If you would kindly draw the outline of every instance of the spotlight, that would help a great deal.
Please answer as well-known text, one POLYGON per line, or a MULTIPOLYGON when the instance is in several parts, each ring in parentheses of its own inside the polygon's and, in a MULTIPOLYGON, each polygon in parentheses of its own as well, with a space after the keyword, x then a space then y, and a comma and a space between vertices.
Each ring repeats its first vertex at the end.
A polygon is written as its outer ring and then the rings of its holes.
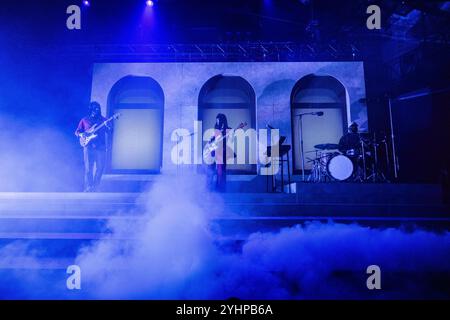
POLYGON ((90 1, 86 0, 83 0, 82 2, 84 6, 88 7, 89 5, 90 7, 90 1))
POLYGON ((153 7, 154 3, 155 2, 151 0, 147 0, 146 3, 147 6, 149 7, 153 7))

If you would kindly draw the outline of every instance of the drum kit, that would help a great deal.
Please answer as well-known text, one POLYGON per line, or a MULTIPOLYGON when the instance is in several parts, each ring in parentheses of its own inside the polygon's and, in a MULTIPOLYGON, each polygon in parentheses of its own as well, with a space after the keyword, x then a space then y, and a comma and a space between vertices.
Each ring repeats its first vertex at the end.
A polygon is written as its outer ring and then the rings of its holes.
POLYGON ((359 133, 359 147, 349 149, 339 145, 330 143, 314 145, 315 150, 306 153, 314 153, 314 158, 307 158, 308 162, 312 164, 311 173, 307 181, 314 182, 347 181, 348 182, 388 182, 386 171, 389 166, 388 146, 386 137, 377 141, 375 134, 365 133, 359 133), (379 163, 380 149, 383 149, 385 165, 379 163))

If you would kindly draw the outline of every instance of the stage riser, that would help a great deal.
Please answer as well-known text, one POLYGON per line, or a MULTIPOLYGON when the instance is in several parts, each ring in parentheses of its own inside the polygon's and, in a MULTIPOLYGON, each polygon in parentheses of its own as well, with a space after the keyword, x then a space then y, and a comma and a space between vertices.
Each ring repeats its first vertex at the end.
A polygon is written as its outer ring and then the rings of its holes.
POLYGON ((43 233, 47 232, 60 233, 102 233, 107 231, 107 227, 108 219, 92 219, 86 220, 76 219, 65 219, 1 219, 0 228, 0 234, 6 233, 23 232, 30 232, 43 233))
POLYGON ((232 212, 238 212, 244 216, 272 216, 274 217, 282 215, 289 216, 308 216, 349 217, 362 217, 366 216, 373 217, 423 217, 427 218, 438 217, 449 217, 448 207, 442 206, 393 206, 371 205, 353 205, 331 204, 321 205, 323 204, 311 204, 295 205, 287 204, 283 205, 263 206, 239 204, 240 205, 229 205, 228 210, 232 212))
POLYGON ((20 203, 4 203, 0 204, 0 209, 3 214, 18 212, 27 213, 25 212, 48 213, 54 212, 67 213, 75 213, 94 212, 103 213, 126 212, 139 207, 134 203, 101 203, 89 202, 81 204, 63 203, 65 202, 56 203, 34 202, 24 202, 20 203))
MULTIPOLYGON (((289 227, 298 224, 302 224, 309 221, 320 221, 325 223, 331 221, 338 223, 356 223, 369 226, 377 227, 390 226, 417 225, 422 227, 427 226, 433 226, 438 229, 444 229, 450 225, 450 219, 421 219, 407 218, 408 219, 369 218, 335 217, 318 216, 314 217, 279 217, 275 219, 217 219, 210 222, 211 226, 218 226, 218 230, 226 230, 225 234, 233 236, 235 234, 262 231, 277 231, 283 227, 289 227)), ((111 232, 107 224, 107 220, 100 220, 98 221, 79 221, 75 223, 71 221, 54 221, 50 223, 44 221, 25 223, 19 223, 12 221, 3 221, 0 225, 0 239, 22 239, 27 240, 35 238, 55 238, 55 240, 62 238, 80 238, 95 239, 107 237, 111 232)), ((132 239, 135 235, 131 233, 123 238, 128 238, 132 239)), ((139 221, 137 225, 142 225, 143 221, 139 221)))
MULTIPOLYGON (((36 258, 38 261, 43 258, 68 259, 72 263, 81 248, 93 245, 98 239, 93 240, 91 239, 34 239, 13 238, 9 239, 0 239, 0 247, 3 247, 7 245, 13 245, 22 248, 26 248, 26 252, 19 251, 20 254, 32 253, 32 259, 36 258)), ((0 269, 4 268, 7 266, 0 264, 0 269)), ((20 265, 20 259, 19 259, 16 264, 20 265)), ((122 240, 108 240, 111 241, 124 241, 122 240)), ((16 257, 20 258, 20 256, 16 257)))
POLYGON ((421 229, 439 232, 445 232, 450 229, 450 220, 439 220, 433 221, 429 220, 425 221, 421 220, 396 220, 374 219, 354 219, 348 218, 332 219, 324 218, 303 219, 283 220, 251 220, 243 222, 239 220, 237 221, 229 220, 217 222, 218 226, 215 230, 222 236, 232 239, 246 239, 249 234, 259 232, 279 232, 281 229, 293 227, 297 225, 305 225, 313 222, 328 223, 353 224, 357 224, 364 227, 377 228, 383 229, 386 228, 400 228, 409 232, 417 229, 421 229))
POLYGON ((385 204, 403 204, 407 205, 414 204, 428 204, 430 205, 443 203, 443 198, 442 187, 439 185, 431 185, 423 184, 419 185, 411 184, 375 184, 367 183, 363 184, 357 183, 296 183, 297 202, 302 203, 326 203, 385 204))
MULTIPOLYGON (((144 192, 150 189, 154 186, 158 185, 154 182, 146 182, 148 183, 135 182, 111 181, 106 182, 104 181, 99 189, 100 192, 109 192, 113 193, 115 192, 119 193, 124 192, 144 192)), ((227 192, 236 193, 267 193, 268 189, 265 177, 257 177, 250 181, 227 181, 227 192)), ((287 176, 284 180, 287 181, 287 176)), ((277 182, 279 187, 280 182, 277 182)))
MULTIPOLYGON (((315 222, 330 223, 357 224, 365 227, 380 228, 400 228, 408 232, 418 229, 423 229, 438 232, 445 232, 450 229, 450 220, 417 220, 411 219, 407 220, 367 219, 355 219, 347 218, 339 219, 317 218, 294 219, 234 220, 230 219, 211 221, 210 228, 213 239, 219 247, 231 247, 235 250, 240 250, 240 246, 248 237, 251 233, 260 232, 278 232, 282 229, 315 222)), ((79 249, 83 247, 92 245, 99 240, 111 242, 136 242, 136 233, 123 234, 119 237, 112 235, 100 227, 97 231, 91 226, 89 232, 87 229, 76 232, 72 230, 63 233, 61 229, 40 231, 23 228, 14 232, 1 232, 0 248, 10 244, 23 245, 27 248, 27 252, 33 252, 39 257, 75 258, 79 249)))
MULTIPOLYGON (((401 203, 405 204, 416 203, 426 203, 430 204, 443 202, 443 194, 441 185, 423 184, 373 183, 363 183, 341 182, 337 181, 325 183, 319 183, 299 182, 300 176, 295 176, 290 180, 293 184, 292 192, 296 194, 297 196, 295 201, 302 203, 318 202, 347 203, 401 203)), ((227 181, 227 191, 231 197, 236 197, 235 193, 252 194, 257 197, 266 197, 268 192, 266 176, 256 176, 248 178, 244 181, 227 181)), ((157 186, 156 182, 152 181, 145 182, 115 181, 105 181, 100 191, 116 193, 121 192, 142 192, 157 186)), ((277 177, 277 191, 281 191, 280 182, 280 177, 277 177)), ((284 181, 287 185, 287 176, 284 181)))
MULTIPOLYGON (((256 217, 263 216, 267 217, 290 216, 319 216, 340 217, 345 216, 362 217, 366 216, 375 217, 412 217, 435 218, 450 217, 450 211, 448 206, 437 204, 363 204, 321 203, 290 203, 281 201, 277 203, 271 202, 257 202, 250 201, 238 203, 226 203, 219 205, 215 203, 203 203, 204 210, 210 211, 212 216, 233 216, 256 217)), ((48 208, 40 207, 31 208, 27 205, 10 209, 1 209, 0 214, 0 219, 36 220, 43 219, 64 219, 71 220, 120 218, 136 218, 153 215, 152 209, 141 206, 127 205, 121 205, 113 209, 91 204, 82 209, 68 206, 57 206, 48 208)))
MULTIPOLYGON (((226 206, 215 210, 215 216, 229 215, 230 213, 234 213, 239 216, 251 217, 253 216, 257 217, 300 216, 312 216, 345 217, 349 216, 358 217, 398 217, 405 218, 409 217, 436 218, 441 218, 450 217, 448 207, 436 205, 437 206, 426 206, 422 205, 410 206, 352 205, 331 204, 325 205, 311 204, 295 205, 297 204, 273 205, 234 204, 226 206)), ((0 219, 22 217, 26 220, 41 217, 47 218, 54 217, 58 219, 62 219, 66 216, 70 217, 74 215, 78 218, 100 217, 106 219, 122 211, 107 211, 100 212, 92 210, 87 210, 83 212, 63 212, 59 211, 21 212, 8 212, 0 216, 0 219)), ((131 210, 127 216, 142 215, 144 212, 135 211, 131 210)))

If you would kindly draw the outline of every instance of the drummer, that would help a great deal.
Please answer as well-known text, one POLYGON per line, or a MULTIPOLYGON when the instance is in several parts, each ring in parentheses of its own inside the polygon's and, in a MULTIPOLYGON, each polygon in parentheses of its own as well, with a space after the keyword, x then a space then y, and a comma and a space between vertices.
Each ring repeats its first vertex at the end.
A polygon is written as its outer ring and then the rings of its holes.
POLYGON ((356 122, 352 122, 348 129, 348 133, 342 136, 339 142, 339 151, 346 155, 351 156, 356 156, 360 154, 360 137, 358 131, 358 125, 356 122))

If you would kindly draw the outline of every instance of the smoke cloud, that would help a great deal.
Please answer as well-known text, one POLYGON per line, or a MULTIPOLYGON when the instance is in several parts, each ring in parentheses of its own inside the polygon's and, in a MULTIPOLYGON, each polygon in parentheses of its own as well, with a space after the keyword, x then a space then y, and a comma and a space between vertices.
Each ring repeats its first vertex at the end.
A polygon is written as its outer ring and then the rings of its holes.
POLYGON ((239 250, 233 253, 225 252, 216 241, 218 235, 212 231, 210 221, 224 209, 218 195, 209 193, 203 188, 205 184, 194 179, 165 178, 156 183, 154 188, 143 196, 147 202, 146 220, 141 224, 125 224, 116 220, 110 225, 114 235, 135 234, 135 240, 121 242, 104 240, 91 247, 83 249, 77 260, 83 271, 83 280, 92 287, 92 298, 200 299, 221 299, 233 297, 244 299, 361 298, 373 298, 374 294, 366 288, 366 267, 374 264, 380 266, 386 282, 378 298, 424 297, 428 294, 435 296, 448 294, 448 290, 436 294, 432 281, 442 282, 442 278, 422 278, 425 274, 449 275, 450 261, 448 257, 450 246, 450 236, 448 232, 440 234, 419 230, 408 233, 399 229, 374 229, 357 225, 312 222, 271 233, 252 233, 239 250))
MULTIPOLYGON (((123 236, 133 236, 133 240, 120 242, 108 240, 101 241, 92 247, 84 248, 78 257, 77 262, 83 271, 83 279, 92 284, 96 289, 95 295, 99 297, 122 298, 163 298, 167 299, 188 298, 188 291, 193 289, 189 283, 195 277, 205 275, 219 257, 213 242, 213 235, 209 229, 209 220, 214 217, 222 206, 219 196, 205 192, 206 182, 198 179, 189 179, 171 178, 166 176, 159 179, 151 191, 142 196, 148 209, 140 222, 132 223, 115 220, 110 223, 109 228, 112 232, 112 237, 123 236)), ((201 295, 201 289, 193 293, 201 295)))
POLYGON ((3 152, 0 158, 0 191, 16 191, 23 192, 46 191, 71 191, 79 189, 81 185, 82 170, 80 165, 82 154, 73 135, 63 135, 59 129, 36 123, 28 123, 22 119, 18 119, 0 113, 0 128, 8 128, 1 132, 0 147, 3 152))

